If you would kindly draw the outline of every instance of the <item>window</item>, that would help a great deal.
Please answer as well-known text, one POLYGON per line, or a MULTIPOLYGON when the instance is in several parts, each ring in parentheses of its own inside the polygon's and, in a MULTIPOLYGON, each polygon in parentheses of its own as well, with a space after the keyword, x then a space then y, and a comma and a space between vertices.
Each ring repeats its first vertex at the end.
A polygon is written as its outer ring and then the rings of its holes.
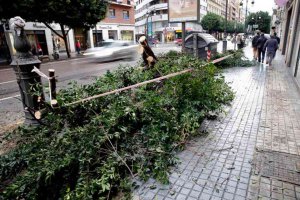
POLYGON ((115 18, 116 17, 115 13, 115 9, 109 9, 109 17, 111 18, 115 18))
POLYGON ((123 19, 129 19, 129 11, 123 10, 123 19))

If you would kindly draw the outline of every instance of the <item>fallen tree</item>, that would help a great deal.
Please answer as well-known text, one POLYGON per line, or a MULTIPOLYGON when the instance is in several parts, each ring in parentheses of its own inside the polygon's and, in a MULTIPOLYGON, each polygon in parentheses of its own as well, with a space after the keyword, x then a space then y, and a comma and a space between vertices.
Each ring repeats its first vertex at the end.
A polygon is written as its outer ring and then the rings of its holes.
POLYGON ((16 199, 20 198, 29 199, 111 199, 116 193, 120 192, 124 194, 124 198, 129 197, 132 183, 128 178, 134 179, 137 175, 144 180, 152 176, 164 183, 168 183, 168 175, 169 167, 176 163, 175 153, 184 148, 185 144, 190 137, 199 133, 198 128, 210 111, 221 112, 222 106, 229 103, 233 98, 233 93, 225 82, 218 69, 212 64, 206 64, 190 56, 170 52, 159 59, 154 68, 145 71, 135 67, 123 66, 114 72, 108 72, 102 77, 97 78, 93 84, 81 86, 74 83, 70 89, 61 91, 57 94, 57 99, 61 109, 49 109, 44 120, 46 126, 32 128, 28 127, 22 127, 15 131, 20 137, 17 148, 0 158, 0 167, 1 195, 6 199, 16 199), (129 86, 161 76, 182 71, 193 67, 192 72, 179 75, 118 93, 93 99, 77 104, 70 103, 113 90, 129 86))

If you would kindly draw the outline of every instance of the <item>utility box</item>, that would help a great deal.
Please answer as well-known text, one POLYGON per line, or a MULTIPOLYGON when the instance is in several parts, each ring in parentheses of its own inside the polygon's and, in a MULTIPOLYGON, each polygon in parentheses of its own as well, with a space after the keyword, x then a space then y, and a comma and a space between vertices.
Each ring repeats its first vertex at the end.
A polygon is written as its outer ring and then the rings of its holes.
POLYGON ((197 57, 201 59, 206 59, 207 57, 207 51, 210 50, 211 54, 211 56, 214 56, 217 52, 217 45, 219 41, 216 38, 209 34, 205 33, 196 33, 189 35, 185 40, 185 45, 186 53, 195 55, 197 57))

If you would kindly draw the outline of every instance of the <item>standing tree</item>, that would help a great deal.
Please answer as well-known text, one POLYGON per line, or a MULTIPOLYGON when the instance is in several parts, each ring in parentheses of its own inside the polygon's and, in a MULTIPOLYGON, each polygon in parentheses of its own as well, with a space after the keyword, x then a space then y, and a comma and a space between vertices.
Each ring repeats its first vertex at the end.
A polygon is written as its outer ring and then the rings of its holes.
POLYGON ((269 12, 265 12, 259 11, 261 12, 252 13, 248 16, 246 20, 246 24, 247 26, 249 25, 253 26, 254 25, 258 25, 258 29, 265 33, 269 33, 270 32, 271 16, 267 13, 269 12))
POLYGON ((215 31, 219 31, 221 29, 222 19, 220 16, 213 13, 209 13, 205 15, 201 21, 201 24, 204 29, 210 31, 208 32, 215 31))
POLYGON ((0 19, 8 19, 15 16, 20 16, 28 21, 37 21, 43 23, 57 35, 63 39, 66 47, 68 57, 70 58, 69 48, 67 44, 67 35, 70 29, 78 27, 88 28, 93 27, 96 23, 105 18, 106 11, 107 5, 107 1, 101 0, 13 0, 15 1, 5 4, 0 3, 0 19), (52 23, 58 23, 60 26, 62 34, 60 34, 56 31, 49 25, 52 23), (65 27, 69 27, 67 31, 65 31, 65 27))

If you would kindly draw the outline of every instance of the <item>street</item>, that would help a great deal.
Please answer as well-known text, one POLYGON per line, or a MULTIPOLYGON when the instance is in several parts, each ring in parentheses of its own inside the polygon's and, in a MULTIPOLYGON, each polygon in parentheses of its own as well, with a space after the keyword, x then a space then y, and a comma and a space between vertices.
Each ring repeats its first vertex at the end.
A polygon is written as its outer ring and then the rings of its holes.
MULTIPOLYGON (((54 69, 57 77, 57 89, 66 88, 71 81, 75 81, 79 84, 87 84, 91 82, 94 78, 102 75, 109 70, 114 70, 118 68, 120 64, 135 66, 139 60, 131 61, 125 61, 121 60, 117 61, 101 63, 94 62, 91 57, 84 57, 82 58, 77 58, 73 59, 54 62, 42 63, 40 68, 42 72, 48 75, 48 69, 54 69)), ((5 69, 0 69, 0 114, 1 112, 0 126, 3 127, 20 122, 21 123, 23 119, 23 113, 22 102, 21 102, 19 89, 16 81, 16 77, 14 71, 10 68, 5 69)), ((158 54, 172 50, 180 51, 181 47, 176 46, 172 44, 165 45, 160 43, 157 47, 153 47, 154 54, 158 54)), ((42 82, 45 82, 44 78, 42 82)))

